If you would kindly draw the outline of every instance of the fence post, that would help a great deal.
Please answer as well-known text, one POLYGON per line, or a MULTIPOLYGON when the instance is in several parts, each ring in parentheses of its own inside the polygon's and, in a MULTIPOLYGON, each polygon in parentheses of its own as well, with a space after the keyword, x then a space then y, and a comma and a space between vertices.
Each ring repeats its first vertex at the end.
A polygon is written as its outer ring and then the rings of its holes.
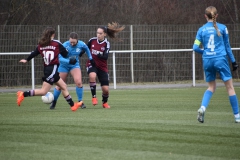
POLYGON ((194 88, 196 84, 195 83, 195 51, 193 51, 192 54, 192 66, 193 74, 192 72, 193 76, 193 86, 194 88))
POLYGON ((31 61, 31 72, 32 76, 31 74, 32 80, 32 90, 36 89, 35 88, 35 78, 34 65, 34 57, 31 61))
MULTIPOLYGON (((131 51, 130 57, 131 63, 130 61, 131 69, 131 80, 133 84, 134 82, 134 75, 133 60, 133 51, 132 53, 131 51)), ((134 26, 130 25, 130 50, 132 51, 133 49, 133 27, 134 26)))
POLYGON ((116 89, 116 70, 115 57, 115 52, 113 52, 113 77, 114 85, 114 89, 116 89))
POLYGON ((60 42, 60 25, 58 25, 58 39, 60 42))

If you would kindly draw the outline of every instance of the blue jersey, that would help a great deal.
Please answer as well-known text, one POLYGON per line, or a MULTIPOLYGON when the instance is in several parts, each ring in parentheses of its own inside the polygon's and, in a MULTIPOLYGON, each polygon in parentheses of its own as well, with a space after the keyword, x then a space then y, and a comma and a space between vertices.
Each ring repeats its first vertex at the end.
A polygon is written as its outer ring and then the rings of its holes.
POLYGON ((196 40, 194 41, 193 50, 201 54, 202 54, 202 58, 214 58, 228 55, 229 59, 230 57, 231 62, 235 62, 235 59, 231 49, 230 43, 229 42, 228 31, 226 26, 222 24, 218 23, 216 23, 217 26, 221 34, 221 36, 218 36, 217 32, 213 25, 213 22, 208 22, 200 28, 199 29, 196 36, 196 40), (202 51, 199 47, 201 43, 204 49, 202 51))
POLYGON ((67 58, 64 58, 60 55, 59 54, 60 65, 62 64, 64 65, 69 64, 69 58, 71 57, 75 57, 77 61, 77 63, 75 64, 79 65, 79 59, 78 57, 83 50, 85 51, 90 61, 92 58, 92 56, 88 47, 83 41, 78 40, 78 43, 74 46, 71 45, 69 41, 64 42, 63 45, 68 51, 68 53, 67 58))

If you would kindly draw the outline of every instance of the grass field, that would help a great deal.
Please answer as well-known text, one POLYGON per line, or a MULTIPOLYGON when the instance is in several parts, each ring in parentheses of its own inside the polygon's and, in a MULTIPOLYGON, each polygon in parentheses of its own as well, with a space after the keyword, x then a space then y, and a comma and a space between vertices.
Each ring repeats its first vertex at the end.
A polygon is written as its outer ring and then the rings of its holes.
MULTIPOLYGON (((50 110, 48 105, 43 104, 40 97, 35 97, 25 98, 20 108, 16 104, 16 97, 15 93, 0 94, 0 160, 43 160, 47 159, 56 160, 75 160, 79 159, 88 160, 134 160, 185 159, 228 159, 240 159, 240 124, 235 124, 234 119, 225 88, 219 87, 213 96, 210 104, 205 116, 205 123, 202 124, 197 121, 197 109, 199 108, 203 94, 206 88, 152 89, 138 89, 132 90, 128 89, 116 90, 111 90, 109 102, 111 109, 103 109, 101 105, 91 106, 91 99, 89 90, 84 92, 84 98, 87 108, 72 112, 64 99, 60 96, 57 106, 55 110, 50 110)), ((76 95, 73 90, 71 93, 74 100, 76 100, 76 95)), ((235 87, 237 94, 240 95, 240 88, 235 87)), ((100 101, 101 92, 97 92, 100 101)))

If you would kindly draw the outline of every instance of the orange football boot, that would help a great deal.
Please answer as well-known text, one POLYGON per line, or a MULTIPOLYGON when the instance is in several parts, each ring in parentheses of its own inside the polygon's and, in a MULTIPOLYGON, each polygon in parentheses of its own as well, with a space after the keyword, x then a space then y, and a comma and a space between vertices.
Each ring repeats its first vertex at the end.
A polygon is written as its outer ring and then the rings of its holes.
POLYGON ((98 101, 96 97, 95 97, 93 98, 92 99, 92 103, 94 106, 98 104, 98 101))
POLYGON ((22 94, 25 92, 19 91, 17 93, 17 103, 19 107, 21 103, 24 99, 24 95, 22 94))
POLYGON ((107 102, 102 104, 103 108, 109 109, 110 107, 107 102))
POLYGON ((81 106, 83 102, 81 101, 79 102, 73 104, 75 105, 71 106, 71 110, 74 111, 75 111, 81 106))

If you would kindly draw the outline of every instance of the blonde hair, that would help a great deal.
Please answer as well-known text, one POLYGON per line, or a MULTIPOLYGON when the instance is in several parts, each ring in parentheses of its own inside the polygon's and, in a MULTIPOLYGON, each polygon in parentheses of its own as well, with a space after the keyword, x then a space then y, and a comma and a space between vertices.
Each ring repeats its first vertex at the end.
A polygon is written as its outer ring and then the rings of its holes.
POLYGON ((210 6, 206 8, 205 13, 206 14, 208 18, 213 20, 213 25, 217 32, 218 36, 221 36, 221 34, 218 28, 216 22, 217 10, 214 6, 210 6))
POLYGON ((120 26, 119 23, 115 22, 111 22, 113 23, 108 23, 108 26, 103 26, 98 28, 104 29, 103 30, 109 37, 113 39, 117 39, 119 40, 117 37, 117 33, 121 32, 125 27, 126 26, 120 26))

